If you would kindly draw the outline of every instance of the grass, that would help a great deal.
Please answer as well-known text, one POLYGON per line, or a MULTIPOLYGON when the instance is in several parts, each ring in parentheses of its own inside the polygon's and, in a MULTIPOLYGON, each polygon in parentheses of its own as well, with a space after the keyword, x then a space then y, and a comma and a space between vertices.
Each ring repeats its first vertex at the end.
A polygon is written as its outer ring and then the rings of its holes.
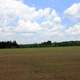
POLYGON ((0 80, 80 80, 80 47, 60 47, 58 48, 32 48, 10 49, 0 49, 0 80))

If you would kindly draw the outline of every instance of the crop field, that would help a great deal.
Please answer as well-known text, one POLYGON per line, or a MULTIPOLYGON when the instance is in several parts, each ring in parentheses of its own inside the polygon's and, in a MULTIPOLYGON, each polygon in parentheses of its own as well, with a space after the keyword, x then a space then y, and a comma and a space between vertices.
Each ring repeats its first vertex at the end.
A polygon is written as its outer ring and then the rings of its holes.
POLYGON ((29 48, 13 49, 0 49, 0 80, 80 80, 80 47, 58 47, 56 48, 29 48))

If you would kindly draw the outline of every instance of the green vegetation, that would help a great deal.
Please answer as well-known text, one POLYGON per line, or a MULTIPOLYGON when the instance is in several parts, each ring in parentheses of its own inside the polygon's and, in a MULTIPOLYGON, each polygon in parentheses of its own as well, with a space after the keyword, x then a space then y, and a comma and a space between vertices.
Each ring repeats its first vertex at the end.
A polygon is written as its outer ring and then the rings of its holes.
POLYGON ((0 48, 19 48, 19 46, 16 41, 1 41, 0 44, 0 48))
POLYGON ((0 80, 80 80, 80 47, 58 47, 56 48, 26 48, 10 49, 0 49, 0 80))
POLYGON ((34 48, 47 47, 62 47, 75 46, 80 46, 80 41, 72 41, 58 42, 52 42, 50 41, 39 43, 34 44, 36 43, 33 44, 17 44, 17 42, 15 41, 9 41, 3 42, 4 41, 0 42, 0 48, 34 48))
POLYGON ((47 42, 37 43, 35 44, 31 44, 19 45, 21 48, 35 48, 38 47, 36 48, 45 47, 63 47, 76 46, 80 46, 80 41, 71 41, 59 42, 54 42, 48 41, 47 42))

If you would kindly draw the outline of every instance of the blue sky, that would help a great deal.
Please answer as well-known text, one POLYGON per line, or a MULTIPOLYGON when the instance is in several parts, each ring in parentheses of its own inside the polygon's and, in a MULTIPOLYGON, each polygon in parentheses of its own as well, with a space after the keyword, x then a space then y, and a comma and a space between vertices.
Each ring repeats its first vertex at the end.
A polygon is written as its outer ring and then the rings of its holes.
POLYGON ((24 0, 24 3, 30 6, 38 8, 44 8, 48 7, 56 9, 57 11, 61 13, 66 9, 72 5, 72 4, 80 2, 80 0, 24 0))
POLYGON ((1 41, 10 40, 15 40, 19 43, 34 43, 41 42, 49 40, 54 41, 59 41, 80 40, 80 0, 0 0, 0 35, 1 33, 0 39, 1 41))
POLYGON ((60 15, 63 20, 63 24, 64 24, 66 28, 67 26, 68 28, 69 22, 71 26, 73 24, 77 22, 73 22, 66 18, 64 20, 63 15, 65 14, 63 14, 66 9, 72 5, 76 3, 79 3, 80 1, 80 0, 24 0, 24 3, 28 5, 36 8, 36 9, 49 8, 55 9, 58 13, 58 15, 60 15))

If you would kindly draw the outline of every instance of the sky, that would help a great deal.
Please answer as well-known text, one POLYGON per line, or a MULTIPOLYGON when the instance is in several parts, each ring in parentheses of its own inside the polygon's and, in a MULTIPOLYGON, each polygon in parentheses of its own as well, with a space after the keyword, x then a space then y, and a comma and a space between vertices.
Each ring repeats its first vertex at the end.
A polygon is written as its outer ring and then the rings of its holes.
POLYGON ((74 40, 72 41, 79 40, 80 40, 80 0, 0 0, 0 41, 15 40, 19 43, 21 44, 30 43, 37 43, 50 40, 54 42, 61 41, 67 41, 74 40))

